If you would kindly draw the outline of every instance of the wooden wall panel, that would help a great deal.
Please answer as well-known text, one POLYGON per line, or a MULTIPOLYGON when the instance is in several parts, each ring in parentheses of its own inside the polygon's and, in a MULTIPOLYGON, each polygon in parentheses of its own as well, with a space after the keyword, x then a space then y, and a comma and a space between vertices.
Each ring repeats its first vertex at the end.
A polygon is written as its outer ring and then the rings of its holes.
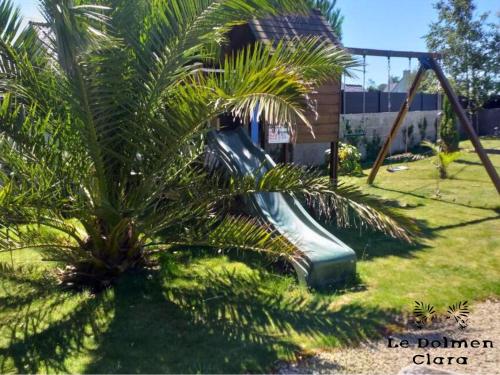
POLYGON ((310 132, 309 128, 304 124, 297 125, 297 131, 295 139, 295 143, 321 143, 337 141, 339 136, 339 126, 341 98, 340 86, 338 82, 329 82, 316 89, 315 94, 311 95, 312 99, 316 101, 315 107, 318 114, 317 119, 312 112, 306 113, 306 116, 312 125, 315 136, 315 139, 310 132))

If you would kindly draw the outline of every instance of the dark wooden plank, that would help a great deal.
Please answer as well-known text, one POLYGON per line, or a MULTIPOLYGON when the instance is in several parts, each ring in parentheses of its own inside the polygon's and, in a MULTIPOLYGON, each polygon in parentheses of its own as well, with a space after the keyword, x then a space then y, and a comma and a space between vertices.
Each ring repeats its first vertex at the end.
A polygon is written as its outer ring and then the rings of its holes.
MULTIPOLYGON (((320 107, 340 107, 340 105, 341 99, 339 95, 321 94, 317 95, 310 95, 310 99, 316 102, 315 106, 319 108, 320 107)), ((313 103, 314 106, 314 102, 313 103)))
POLYGON ((325 85, 313 90, 316 92, 312 95, 324 94, 325 95, 331 95, 340 96, 341 94, 340 88, 339 85, 325 85))
POLYGON ((305 117, 312 121, 317 121, 320 119, 327 119, 333 121, 337 121, 338 118, 340 114, 339 108, 336 106, 320 106, 317 110, 317 117, 315 113, 311 111, 307 111, 305 117))
POLYGON ((329 31, 325 29, 324 25, 299 25, 293 24, 295 25, 285 24, 268 24, 264 22, 260 21, 258 25, 254 26, 257 31, 268 32, 283 32, 287 33, 295 31, 306 34, 306 35, 313 34, 318 32, 323 33, 329 33, 329 31))
POLYGON ((340 102, 341 98, 340 94, 334 93, 314 93, 309 95, 311 99, 318 100, 319 100, 326 103, 336 103, 340 102))
POLYGON ((338 40, 328 23, 323 16, 315 11, 311 11, 310 15, 277 16, 251 20, 249 23, 251 29, 257 39, 267 41, 271 40, 290 39, 297 37, 310 36, 319 36, 338 46, 338 40))
POLYGON ((296 142, 297 144, 312 143, 327 143, 339 140, 339 139, 338 135, 332 134, 334 135, 324 135, 318 136, 315 138, 303 136, 297 137, 297 141, 296 142))
POLYGON ((312 118, 307 118, 311 125, 312 125, 320 127, 329 126, 338 127, 339 124, 338 115, 336 116, 332 116, 326 117, 328 116, 319 117, 317 120, 312 118))
POLYGON ((345 47, 348 52, 354 55, 358 55, 363 56, 363 55, 370 56, 392 57, 415 58, 426 58, 430 57, 437 58, 442 58, 444 54, 433 52, 427 52, 405 51, 383 50, 365 48, 345 47))
MULTIPOLYGON (((326 104, 318 105, 315 109, 318 115, 318 117, 327 117, 338 116, 340 112, 339 108, 338 103, 330 103, 326 104)), ((314 112, 312 110, 308 110, 307 112, 306 110, 306 117, 313 119, 315 116, 314 112)))
MULTIPOLYGON (((338 136, 339 132, 334 129, 318 129, 315 127, 313 127, 314 134, 316 138, 327 137, 333 137, 338 136)), ((313 137, 309 129, 301 129, 296 131, 296 133, 298 137, 298 142, 296 143, 302 143, 300 142, 302 139, 306 139, 310 138, 313 139, 313 137)))
MULTIPOLYGON (((322 126, 314 125, 313 123, 312 128, 315 134, 334 134, 338 133, 338 128, 331 126, 322 126)), ((304 125, 297 128, 296 130, 298 134, 308 134, 310 133, 310 129, 304 125)))

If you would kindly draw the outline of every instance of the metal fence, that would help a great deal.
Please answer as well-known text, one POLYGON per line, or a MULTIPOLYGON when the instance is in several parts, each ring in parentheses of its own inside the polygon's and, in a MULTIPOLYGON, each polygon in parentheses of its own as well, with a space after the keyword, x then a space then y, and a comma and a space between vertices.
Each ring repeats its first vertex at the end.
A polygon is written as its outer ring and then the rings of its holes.
MULTIPOLYGON (((389 93, 378 91, 370 91, 365 93, 365 113, 398 112, 407 97, 407 93, 390 93, 390 109, 389 106, 389 93)), ((344 93, 342 90, 341 101, 341 114, 348 114, 363 113, 363 92, 348 92, 344 93)), ((439 102, 438 98, 438 94, 433 94, 417 93, 410 107, 410 111, 422 111, 437 110, 439 102)))

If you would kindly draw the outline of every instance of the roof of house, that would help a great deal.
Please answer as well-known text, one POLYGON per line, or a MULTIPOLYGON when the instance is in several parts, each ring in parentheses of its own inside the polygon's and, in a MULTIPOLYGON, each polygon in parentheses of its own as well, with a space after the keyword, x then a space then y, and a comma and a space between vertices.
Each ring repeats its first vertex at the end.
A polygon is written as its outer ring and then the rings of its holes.
POLYGON ((342 83, 341 85, 341 89, 346 91, 347 92, 363 92, 363 86, 359 84, 348 84, 342 83))
POLYGON ((399 92, 404 93, 408 92, 409 89, 414 78, 415 74, 413 73, 409 70, 405 70, 404 69, 402 78, 396 83, 394 85, 391 89, 391 92, 399 92))
POLYGON ((318 36, 339 46, 339 41, 327 20, 321 14, 320 10, 313 10, 307 15, 283 15, 250 20, 249 24, 250 28, 257 40, 270 42, 271 41, 286 39, 292 39, 297 37, 318 36))

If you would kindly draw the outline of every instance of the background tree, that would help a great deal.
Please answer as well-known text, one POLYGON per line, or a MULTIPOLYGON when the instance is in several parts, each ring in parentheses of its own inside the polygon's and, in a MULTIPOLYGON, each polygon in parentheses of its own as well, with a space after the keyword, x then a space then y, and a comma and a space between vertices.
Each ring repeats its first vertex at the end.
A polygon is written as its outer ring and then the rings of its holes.
POLYGON ((378 89, 376 82, 372 79, 371 78, 367 80, 367 88, 366 90, 370 92, 377 91, 378 89))
POLYGON ((434 6, 438 13, 438 20, 430 24, 429 31, 425 37, 429 51, 438 51, 444 53, 443 64, 448 75, 454 78, 458 94, 469 99, 469 112, 474 113, 483 105, 488 96, 499 91, 500 87, 499 73, 500 63, 500 37, 498 25, 487 22, 490 13, 476 14, 476 7, 473 0, 438 0, 434 6))
MULTIPOLYGON (((418 90, 419 92, 431 94, 443 93, 441 89, 441 86, 434 72, 429 70, 425 72, 424 76, 419 85, 418 90)), ((413 82, 415 78, 417 73, 417 69, 413 69, 409 75, 409 82, 413 82)), ((448 76, 447 75, 447 79, 454 85, 454 81, 452 77, 448 76)))
MULTIPOLYGON (((424 77, 420 83, 418 91, 420 92, 432 94, 438 94, 438 93, 442 94, 441 86, 435 75, 433 71, 427 71, 424 76, 424 77)), ((416 75, 416 70, 411 73, 411 81, 413 81, 416 75)), ((451 76, 446 78, 451 81, 451 76)))
POLYGON ((439 130, 439 136, 443 152, 448 153, 457 151, 459 148, 459 143, 460 139, 459 134, 457 127, 457 119, 453 110, 450 102, 448 98, 444 95, 443 104, 443 113, 441 119, 439 130))

